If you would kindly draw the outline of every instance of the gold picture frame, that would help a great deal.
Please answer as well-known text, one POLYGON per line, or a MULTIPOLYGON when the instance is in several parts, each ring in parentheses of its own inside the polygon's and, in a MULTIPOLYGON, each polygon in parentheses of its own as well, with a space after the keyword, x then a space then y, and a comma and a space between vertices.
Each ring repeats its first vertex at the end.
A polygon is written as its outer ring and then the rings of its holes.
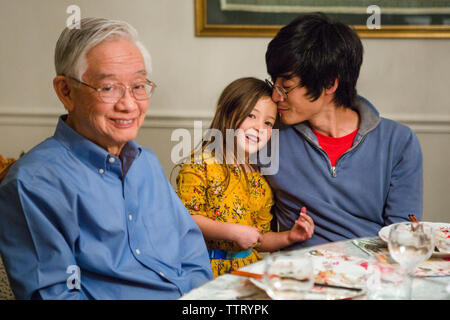
MULTIPOLYGON (((207 0, 195 0, 195 35, 201 37, 273 37, 283 25, 268 25, 246 24, 209 24, 207 14, 207 0)), ((450 25, 435 25, 431 26, 413 25, 381 25, 381 29, 369 29, 364 25, 353 25, 353 27, 361 38, 450 38, 450 25)))

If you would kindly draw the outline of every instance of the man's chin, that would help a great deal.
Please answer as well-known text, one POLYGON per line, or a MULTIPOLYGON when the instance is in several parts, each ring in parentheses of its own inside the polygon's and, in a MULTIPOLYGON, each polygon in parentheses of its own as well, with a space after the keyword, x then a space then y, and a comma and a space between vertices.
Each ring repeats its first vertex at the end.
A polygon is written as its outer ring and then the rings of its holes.
POLYGON ((135 139, 137 135, 135 134, 125 134, 120 136, 116 136, 112 139, 111 143, 117 146, 123 146, 130 141, 131 141, 135 139))
POLYGON ((292 125, 298 122, 292 121, 294 120, 289 117, 281 115, 281 117, 280 118, 282 123, 286 125, 292 125))
POLYGON ((285 125, 294 125, 305 121, 305 119, 296 117, 290 117, 287 115, 283 115, 283 113, 280 117, 281 122, 285 125))

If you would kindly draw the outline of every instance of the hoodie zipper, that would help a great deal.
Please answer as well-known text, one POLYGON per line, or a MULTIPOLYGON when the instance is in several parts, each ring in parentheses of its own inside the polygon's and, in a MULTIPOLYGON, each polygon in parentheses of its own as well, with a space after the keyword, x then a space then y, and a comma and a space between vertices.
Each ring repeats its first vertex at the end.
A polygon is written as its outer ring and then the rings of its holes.
POLYGON ((336 177, 336 168, 337 167, 333 166, 332 165, 331 170, 332 177, 336 177))
POLYGON ((367 118, 369 122, 366 121, 363 131, 364 132, 355 145, 354 145, 337 159, 335 166, 331 166, 331 163, 325 151, 310 138, 305 130, 299 128, 295 130, 302 135, 312 146, 321 152, 323 152, 329 164, 332 177, 336 177, 337 173, 336 166, 341 157, 357 148, 363 141, 368 134, 377 127, 381 120, 378 114, 374 108, 368 101, 363 98, 362 100, 362 104, 367 106, 363 108, 355 108, 362 120, 362 113, 367 113, 367 118), (363 110, 370 108, 374 109, 376 120, 373 119, 374 116, 363 110))
MULTIPOLYGON (((331 169, 331 175, 334 177, 336 177, 337 174, 336 169, 337 164, 342 157, 348 153, 352 152, 355 149, 360 145, 365 138, 366 135, 365 135, 358 139, 357 143, 341 155, 336 161, 335 166, 332 166, 331 169)), ((331 167, 331 163, 330 161, 330 165, 331 167)))
POLYGON ((362 143, 366 136, 367 135, 362 136, 357 142, 357 143, 341 155, 336 161, 335 166, 332 166, 329 158, 327 154, 320 145, 316 145, 315 142, 305 135, 304 135, 309 142, 310 142, 312 146, 322 153, 325 157, 330 167, 330 172, 332 177, 335 178, 337 177, 337 171, 336 167, 340 159, 346 154, 352 151, 362 143))
MULTIPOLYGON (((317 145, 307 137, 307 139, 313 147, 314 148, 320 152, 325 158, 329 165, 332 177, 336 178, 336 167, 331 165, 331 162, 327 154, 320 145, 317 145)), ((337 162, 336 163, 337 165, 337 162)))

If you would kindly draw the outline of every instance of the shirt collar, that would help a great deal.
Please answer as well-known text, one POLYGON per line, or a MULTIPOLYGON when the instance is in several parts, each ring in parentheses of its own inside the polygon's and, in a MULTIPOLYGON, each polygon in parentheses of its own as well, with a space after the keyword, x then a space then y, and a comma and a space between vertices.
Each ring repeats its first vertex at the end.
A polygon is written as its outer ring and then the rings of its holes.
MULTIPOLYGON (((74 154, 79 159, 89 165, 93 166, 97 170, 106 170, 108 158, 115 157, 109 153, 104 149, 91 141, 85 138, 78 133, 66 124, 67 114, 60 116, 54 135, 54 138, 62 144, 74 154)), ((126 172, 136 157, 141 153, 142 149, 134 140, 130 140, 123 148, 119 157, 124 163, 124 167, 126 167, 126 172)))

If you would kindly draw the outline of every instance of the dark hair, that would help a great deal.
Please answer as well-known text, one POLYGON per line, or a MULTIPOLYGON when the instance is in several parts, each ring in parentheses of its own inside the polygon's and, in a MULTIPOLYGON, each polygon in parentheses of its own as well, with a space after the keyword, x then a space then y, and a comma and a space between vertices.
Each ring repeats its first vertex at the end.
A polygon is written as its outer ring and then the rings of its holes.
POLYGON ((330 20, 322 13, 317 13, 298 17, 282 28, 268 46, 266 54, 266 61, 268 73, 274 81, 279 77, 290 78, 297 76, 301 79, 301 86, 306 88, 308 97, 313 101, 317 100, 325 89, 333 85, 336 78, 339 82, 334 97, 334 103, 338 106, 353 107, 356 96, 356 84, 362 63, 363 49, 361 41, 356 32, 346 25, 340 22, 334 22, 330 20))

